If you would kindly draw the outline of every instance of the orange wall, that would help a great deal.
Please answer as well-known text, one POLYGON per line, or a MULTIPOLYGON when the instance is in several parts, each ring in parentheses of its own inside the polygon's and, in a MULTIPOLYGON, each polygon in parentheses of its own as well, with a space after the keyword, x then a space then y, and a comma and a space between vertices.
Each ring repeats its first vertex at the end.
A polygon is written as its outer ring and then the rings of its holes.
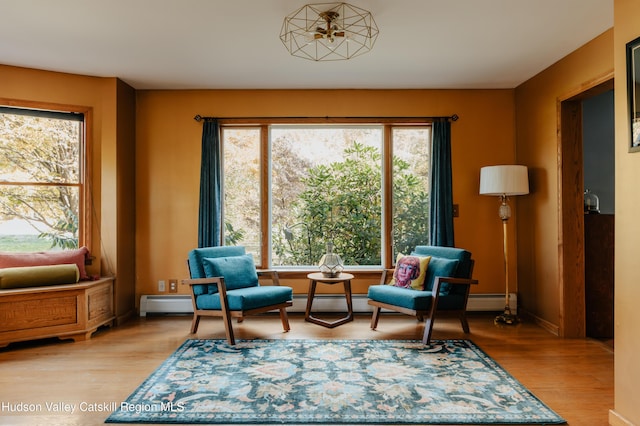
POLYGON ((640 425, 640 408, 639 402, 640 364, 637 357, 640 352, 640 334, 637 329, 640 322, 640 311, 637 304, 640 300, 640 269, 638 265, 638 236, 640 236, 640 222, 637 215, 640 210, 640 195, 637 184, 640 180, 640 153, 627 153, 630 138, 626 86, 626 67, 625 44, 640 36, 640 9, 637 0, 614 0, 614 21, 615 95, 616 185, 615 264, 615 320, 614 324, 615 344, 615 407, 610 416, 610 424, 615 425, 640 425))
MULTIPOLYGON (((118 270, 118 257, 126 255, 126 250, 118 251, 118 243, 131 239, 129 258, 133 260, 133 233, 118 232, 119 221, 128 213, 120 199, 128 191, 133 195, 134 183, 125 172, 127 168, 133 168, 134 162, 118 161, 118 151, 127 146, 134 147, 133 116, 135 99, 131 88, 115 78, 98 78, 6 66, 0 65, 0 99, 11 102, 28 101, 80 106, 90 108, 92 126, 87 138, 91 148, 90 166, 92 171, 93 226, 90 250, 97 260, 88 269, 89 274, 116 275, 116 308, 119 319, 130 314, 135 306, 133 298, 134 279, 133 266, 118 270), (128 124, 131 130, 125 139, 119 127, 128 124), (119 188, 115 184, 122 180, 126 183, 119 188)), ((131 222, 133 222, 133 209, 131 211, 131 222)))
MULTIPOLYGON (((157 294, 157 280, 179 279, 188 277, 186 258, 188 251, 197 246, 197 234, 200 150, 202 125, 193 119, 194 115, 225 117, 278 116, 425 116, 458 114, 460 119, 452 124, 452 143, 454 202, 460 205, 460 217, 455 219, 456 245, 469 249, 476 260, 474 276, 481 281, 474 293, 504 293, 504 274, 502 260, 501 223, 497 215, 497 198, 478 196, 479 168, 485 165, 514 162, 515 128, 514 96, 512 90, 267 90, 204 90, 199 91, 141 91, 137 93, 136 211, 137 249, 136 261, 137 273, 136 298, 143 294, 157 294)), ((366 284, 377 282, 378 276, 354 281, 354 292, 366 293, 366 284)), ((307 280, 296 279, 286 283, 293 286, 296 293, 306 293, 307 280)), ((180 288, 180 293, 186 293, 187 288, 180 288)))
POLYGON ((526 311, 554 327, 560 327, 560 300, 558 252, 559 239, 558 142, 558 102, 571 94, 577 94, 581 88, 593 81, 613 73, 613 30, 609 30, 518 87, 515 92, 517 132, 517 162, 529 166, 531 194, 518 198, 519 213, 518 232, 518 260, 519 294, 521 305, 526 311))

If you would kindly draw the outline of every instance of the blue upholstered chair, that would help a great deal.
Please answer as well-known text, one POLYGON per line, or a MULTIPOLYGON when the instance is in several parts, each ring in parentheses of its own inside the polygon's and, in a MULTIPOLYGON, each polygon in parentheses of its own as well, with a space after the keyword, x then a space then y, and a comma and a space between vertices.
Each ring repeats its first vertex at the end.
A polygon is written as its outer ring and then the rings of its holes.
POLYGON ((183 280, 183 284, 190 284, 194 314, 190 333, 196 333, 201 318, 205 316, 222 317, 228 342, 233 346, 235 342, 231 320, 236 317, 239 323, 247 316, 274 310, 279 310, 284 331, 290 330, 286 308, 292 306, 292 287, 280 286, 277 271, 260 271, 256 269, 252 256, 245 253, 245 248, 241 246, 221 246, 217 247, 199 248, 189 251, 188 262, 191 279, 183 280), (270 276, 272 285, 260 285, 258 276, 270 276))
POLYGON ((464 332, 469 333, 469 327, 466 315, 467 303, 471 285, 479 282, 472 277, 474 262, 471 258, 471 253, 465 250, 457 248, 432 246, 417 246, 411 255, 423 257, 430 256, 424 281, 424 289, 420 290, 387 285, 393 274, 393 269, 384 271, 379 285, 370 286, 368 292, 368 304, 373 306, 373 313, 371 321, 371 328, 376 330, 381 309, 386 309, 417 317, 421 322, 426 318, 423 340, 424 345, 429 345, 436 314, 456 315, 460 321, 464 332))

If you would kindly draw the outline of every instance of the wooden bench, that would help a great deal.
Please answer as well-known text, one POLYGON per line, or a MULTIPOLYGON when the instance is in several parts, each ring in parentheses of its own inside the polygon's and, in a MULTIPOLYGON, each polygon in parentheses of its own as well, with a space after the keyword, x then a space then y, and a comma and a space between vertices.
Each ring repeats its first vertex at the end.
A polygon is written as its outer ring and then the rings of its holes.
POLYGON ((112 326, 115 318, 114 301, 114 278, 107 277, 92 281, 83 281, 75 284, 9 289, 0 290, 0 348, 14 342, 55 337, 77 341, 86 340, 101 326, 112 326))

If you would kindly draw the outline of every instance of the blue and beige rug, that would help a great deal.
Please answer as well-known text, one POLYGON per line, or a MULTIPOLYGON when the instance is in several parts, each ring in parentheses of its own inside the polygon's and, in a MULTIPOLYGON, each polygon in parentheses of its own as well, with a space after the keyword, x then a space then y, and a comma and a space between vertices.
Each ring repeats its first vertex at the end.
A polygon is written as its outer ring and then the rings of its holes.
POLYGON ((469 340, 432 341, 432 346, 423 346, 419 341, 395 340, 264 340, 241 341, 230 347, 225 340, 188 340, 151 375, 105 422, 110 423, 261 424, 561 424, 566 422, 537 398, 469 340))

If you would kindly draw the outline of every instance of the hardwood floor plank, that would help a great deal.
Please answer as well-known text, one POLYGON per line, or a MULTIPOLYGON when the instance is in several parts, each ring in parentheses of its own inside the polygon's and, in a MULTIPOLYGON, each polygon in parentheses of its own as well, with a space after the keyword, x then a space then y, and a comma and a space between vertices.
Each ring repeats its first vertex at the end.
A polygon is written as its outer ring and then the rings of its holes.
MULTIPOLYGON (((187 316, 151 316, 135 319, 118 327, 102 329, 89 340, 78 342, 46 340, 13 344, 0 350, 0 425, 101 425, 111 412, 110 404, 122 402, 187 338, 209 338, 224 339, 224 330, 220 319, 204 319, 196 335, 189 335, 191 318, 187 316), (58 402, 75 406, 74 413, 53 412, 45 405, 58 402), (31 412, 21 413, 13 410, 19 404, 30 404, 31 412)), ((613 350, 606 345, 593 339, 564 339, 556 337, 534 324, 524 322, 514 326, 494 326, 493 315, 472 312, 469 319, 472 334, 465 335, 456 319, 437 319, 434 329, 433 339, 470 339, 547 405, 575 426, 600 426, 608 424, 608 411, 614 405, 613 350)), ((291 313, 290 317, 291 331, 284 334, 278 315, 270 314, 248 318, 241 324, 233 323, 237 339, 422 339, 423 324, 410 317, 396 314, 383 314, 376 332, 369 328, 370 315, 358 314, 354 321, 332 329, 305 322, 303 314, 291 313)))

